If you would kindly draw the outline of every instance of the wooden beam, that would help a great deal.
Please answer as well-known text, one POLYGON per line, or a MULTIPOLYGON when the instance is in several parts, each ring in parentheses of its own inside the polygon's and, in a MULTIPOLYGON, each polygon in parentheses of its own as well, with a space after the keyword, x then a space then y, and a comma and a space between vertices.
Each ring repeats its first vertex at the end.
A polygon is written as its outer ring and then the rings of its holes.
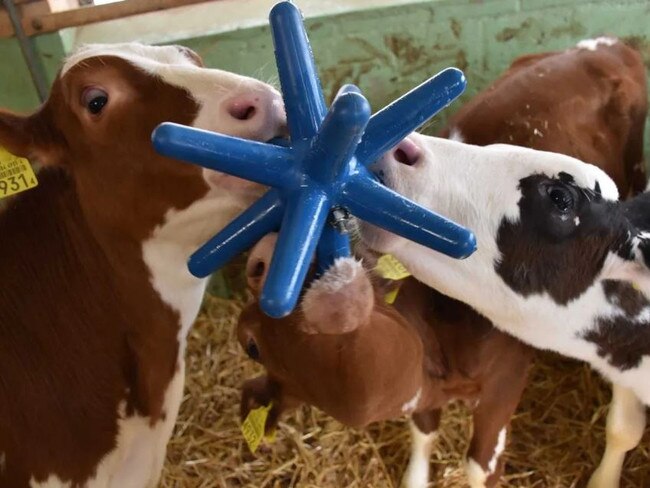
MULTIPOLYGON (((19 12, 21 19, 29 18, 50 13, 57 10, 68 8, 72 5, 79 6, 71 0, 12 0, 19 12)), ((9 16, 3 4, 0 1, 0 38, 9 38, 15 35, 9 16)))
POLYGON ((64 28, 73 27, 122 18, 135 15, 199 3, 205 3, 207 0, 128 0, 123 2, 101 5, 96 5, 59 12, 55 12, 23 19, 23 24, 27 35, 33 35, 57 31, 64 28))
MULTIPOLYGON (((120 2, 102 5, 94 5, 67 10, 53 11, 53 9, 58 10, 57 0, 17 0, 22 3, 22 23, 26 34, 30 36, 53 32, 70 27, 75 27, 117 19, 125 17, 200 3, 219 0, 128 0, 120 2)), ((0 38, 14 37, 14 33, 6 11, 0 9, 0 38)))

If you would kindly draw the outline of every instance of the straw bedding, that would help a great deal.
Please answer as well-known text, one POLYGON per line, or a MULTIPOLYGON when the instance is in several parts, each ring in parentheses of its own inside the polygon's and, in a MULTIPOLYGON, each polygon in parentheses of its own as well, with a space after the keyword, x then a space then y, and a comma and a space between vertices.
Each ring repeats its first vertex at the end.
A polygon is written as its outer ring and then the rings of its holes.
MULTIPOLYGON (((230 300, 207 296, 200 316, 190 335, 188 348, 186 392, 174 435, 168 448, 168 456, 161 486, 166 488, 223 487, 398 487, 401 474, 406 465, 409 449, 409 434, 405 420, 381 423, 364 430, 348 429, 315 409, 304 407, 281 423, 275 443, 261 447, 255 455, 250 454, 239 431, 238 407, 239 387, 244 380, 258 374, 261 370, 241 352, 235 336, 235 324, 245 296, 230 300)), ((506 449, 507 471, 501 487, 583 487, 598 461, 604 445, 604 424, 610 393, 606 384, 585 366, 549 353, 538 353, 523 400, 513 421, 513 429, 506 449)), ((468 412, 462 405, 454 405, 447 409, 432 458, 432 486, 446 488, 467 486, 461 462, 472 427, 468 412)), ((640 446, 629 454, 625 466, 622 487, 650 487, 649 443, 647 434, 640 446)))

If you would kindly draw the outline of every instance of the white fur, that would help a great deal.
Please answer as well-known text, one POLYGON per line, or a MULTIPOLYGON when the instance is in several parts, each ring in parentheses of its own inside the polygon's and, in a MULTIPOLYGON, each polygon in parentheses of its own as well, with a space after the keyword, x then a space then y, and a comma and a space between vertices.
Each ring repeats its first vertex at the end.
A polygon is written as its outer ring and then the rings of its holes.
POLYGON ((638 445, 644 432, 646 421, 646 414, 645 407, 630 390, 614 385, 612 401, 607 419, 606 449, 598 469, 594 473, 589 481, 588 488, 608 488, 617 487, 619 482, 626 452, 638 445))
POLYGON ((488 472, 491 476, 496 470, 498 461, 505 448, 507 430, 504 426, 499 432, 494 452, 492 457, 488 463, 488 472))
POLYGON ((402 488, 426 488, 429 480, 429 464, 431 451, 435 440, 437 436, 436 432, 426 434, 420 431, 412 420, 409 424, 411 433, 411 454, 408 466, 402 480, 402 488))
POLYGON ((487 482, 488 475, 483 469, 474 459, 468 458, 465 465, 465 470, 467 475, 468 481, 470 488, 485 488, 486 480, 487 482))
POLYGON ((421 398, 422 392, 422 388, 420 387, 412 399, 405 403, 403 405, 401 409, 403 413, 406 413, 411 412, 416 409, 418 405, 421 398))
MULTIPOLYGON (((165 457, 166 445, 171 435, 182 397, 184 378, 184 363, 180 362, 176 373, 169 386, 164 398, 163 407, 166 416, 165 420, 157 423, 152 427, 149 418, 137 416, 125 417, 123 402, 118 406, 118 434, 116 448, 105 456, 98 465, 96 473, 84 486, 102 488, 155 488, 158 484, 165 457)), ((64 481, 52 474, 44 481, 38 482, 33 477, 30 481, 30 488, 72 488, 71 483, 64 481)))
POLYGON ((450 131, 450 133, 448 139, 451 140, 459 142, 465 142, 465 139, 462 133, 459 128, 455 127, 453 127, 450 131))
POLYGON ((582 40, 575 46, 579 49, 584 49, 594 51, 600 46, 611 46, 618 42, 617 39, 609 37, 598 37, 598 38, 582 40))
POLYGON ((187 265, 188 258, 201 244, 224 226, 246 207, 246 201, 237 200, 232 194, 220 194, 219 190, 211 190, 204 198, 195 202, 183 211, 169 210, 165 222, 154 230, 151 237, 142 243, 144 261, 151 273, 151 281, 154 288, 165 302, 178 312, 181 320, 181 328, 179 332, 179 342, 184 345, 185 337, 198 312, 204 291, 206 281, 195 277, 188 272, 187 265))
POLYGON ((314 281, 310 287, 314 292, 335 293, 339 291, 356 280, 360 275, 365 273, 361 261, 344 257, 342 258, 337 258, 331 267, 319 279, 314 281))

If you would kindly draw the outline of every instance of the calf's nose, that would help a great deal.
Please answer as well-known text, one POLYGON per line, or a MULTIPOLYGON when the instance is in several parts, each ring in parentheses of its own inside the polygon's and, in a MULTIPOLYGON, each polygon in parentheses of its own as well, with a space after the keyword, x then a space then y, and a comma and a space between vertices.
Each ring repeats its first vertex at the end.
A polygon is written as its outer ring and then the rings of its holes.
POLYGON ((232 129, 231 133, 241 137, 264 142, 276 137, 283 136, 287 133, 285 112, 282 98, 277 91, 269 87, 251 90, 238 94, 225 101, 223 107, 224 115, 232 129))
POLYGON ((422 155, 422 151, 416 143, 408 138, 406 138, 392 149, 390 154, 391 154, 392 159, 398 163, 410 166, 416 165, 422 155))

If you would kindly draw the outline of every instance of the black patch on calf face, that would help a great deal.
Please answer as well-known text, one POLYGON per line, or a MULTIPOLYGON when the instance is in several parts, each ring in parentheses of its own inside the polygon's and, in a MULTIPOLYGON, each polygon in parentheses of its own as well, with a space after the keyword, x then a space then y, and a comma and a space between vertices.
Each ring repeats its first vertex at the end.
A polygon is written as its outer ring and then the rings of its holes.
MULTIPOLYGON (((639 195, 632 199, 626 201, 622 204, 624 213, 631 225, 631 235, 637 236, 641 232, 650 233, 650 192, 639 195)), ((638 247, 643 257, 646 266, 650 268, 650 239, 639 237, 640 241, 638 247)), ((633 249, 631 239, 628 239, 627 244, 618 254, 625 259, 632 260, 634 259, 633 249)))
POLYGON ((524 296, 547 292, 557 304, 564 304, 578 297, 593 284, 600 271, 609 251, 616 248, 626 232, 627 224, 616 203, 605 201, 593 191, 576 186, 571 175, 562 172, 559 178, 550 178, 544 175, 532 175, 521 180, 519 187, 523 195, 519 202, 520 222, 513 223, 504 218, 498 231, 497 244, 503 257, 494 265, 497 272, 510 288, 524 296))
POLYGON ((606 358, 611 365, 623 371, 631 369, 639 366, 644 356, 650 355, 650 322, 637 320, 639 315, 650 304, 643 294, 635 289, 628 283, 619 281, 603 281, 603 288, 607 301, 618 309, 620 313, 612 317, 601 317, 596 320, 594 328, 580 335, 584 339, 597 345, 597 351, 599 356, 606 358))

